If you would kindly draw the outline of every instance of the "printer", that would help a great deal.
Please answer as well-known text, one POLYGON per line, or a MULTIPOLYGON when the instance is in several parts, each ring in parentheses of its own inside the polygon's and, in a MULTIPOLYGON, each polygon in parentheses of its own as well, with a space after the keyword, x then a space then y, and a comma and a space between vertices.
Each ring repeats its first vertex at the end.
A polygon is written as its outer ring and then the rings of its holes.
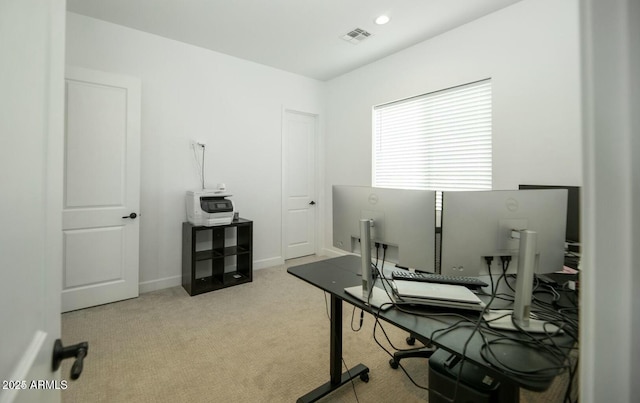
POLYGON ((220 190, 209 190, 205 189, 197 191, 187 191, 186 196, 186 204, 187 218, 190 223, 199 226, 208 226, 227 225, 231 223, 233 219, 235 211, 234 201, 226 199, 232 195, 220 190))

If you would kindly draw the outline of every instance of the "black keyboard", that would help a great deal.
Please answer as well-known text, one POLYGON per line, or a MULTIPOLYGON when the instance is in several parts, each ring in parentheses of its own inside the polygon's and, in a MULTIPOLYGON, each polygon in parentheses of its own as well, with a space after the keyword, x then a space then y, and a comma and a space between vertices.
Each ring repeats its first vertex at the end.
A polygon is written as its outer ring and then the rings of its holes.
POLYGON ((484 287, 489 285, 476 277, 459 277, 428 273, 421 273, 402 270, 400 271, 392 271, 392 279, 411 281, 426 282, 445 284, 460 285, 470 287, 484 287))

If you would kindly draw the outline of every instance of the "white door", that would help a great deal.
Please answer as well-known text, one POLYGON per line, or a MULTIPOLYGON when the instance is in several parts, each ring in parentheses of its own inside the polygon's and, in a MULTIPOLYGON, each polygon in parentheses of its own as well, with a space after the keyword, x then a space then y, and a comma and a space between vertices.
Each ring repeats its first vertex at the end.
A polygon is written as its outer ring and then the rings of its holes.
POLYGON ((0 383, 0 402, 60 403, 60 391, 54 388, 56 380, 69 380, 69 375, 51 371, 53 342, 60 337, 60 289, 62 266, 61 252, 62 162, 63 130, 65 4, 64 0, 0 0, 0 54, 5 56, 0 64, 0 180, 1 187, 0 208, 0 383), (36 389, 30 389, 32 380, 40 380, 49 382, 33 385, 36 389))
POLYGON ((138 262, 139 255, 140 121, 141 94, 139 79, 73 67, 66 67, 66 117, 63 216, 63 275, 62 312, 69 311, 130 298, 137 297, 139 285, 138 262))
POLYGON ((289 259, 314 254, 315 250, 316 214, 317 206, 315 184, 315 147, 317 124, 317 116, 308 114, 287 110, 284 113, 283 146, 283 197, 284 203, 283 226, 284 248, 285 259, 289 259))

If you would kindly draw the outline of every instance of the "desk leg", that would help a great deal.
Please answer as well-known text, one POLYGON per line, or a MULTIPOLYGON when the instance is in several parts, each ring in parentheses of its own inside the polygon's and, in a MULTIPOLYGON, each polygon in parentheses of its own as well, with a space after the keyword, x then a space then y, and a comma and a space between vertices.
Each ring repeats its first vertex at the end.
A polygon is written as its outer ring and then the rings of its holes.
POLYGON ((332 294, 331 299, 331 319, 330 342, 330 381, 313 390, 297 400, 298 403, 314 402, 349 382, 358 375, 363 381, 368 382, 368 376, 369 368, 360 363, 346 372, 342 374, 342 323, 343 319, 342 312, 342 300, 332 294))

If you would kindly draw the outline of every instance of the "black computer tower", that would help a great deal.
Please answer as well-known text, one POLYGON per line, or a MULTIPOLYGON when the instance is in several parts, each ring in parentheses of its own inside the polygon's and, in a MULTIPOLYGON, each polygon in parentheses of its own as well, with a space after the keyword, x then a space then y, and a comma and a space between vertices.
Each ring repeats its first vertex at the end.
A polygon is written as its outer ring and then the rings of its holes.
POLYGON ((486 403, 509 402, 517 403, 519 399, 519 390, 517 386, 502 385, 481 368, 466 360, 462 366, 462 370, 456 391, 456 385, 459 374, 460 362, 458 357, 439 348, 429 359, 429 403, 449 403, 455 394, 455 403, 486 403))

